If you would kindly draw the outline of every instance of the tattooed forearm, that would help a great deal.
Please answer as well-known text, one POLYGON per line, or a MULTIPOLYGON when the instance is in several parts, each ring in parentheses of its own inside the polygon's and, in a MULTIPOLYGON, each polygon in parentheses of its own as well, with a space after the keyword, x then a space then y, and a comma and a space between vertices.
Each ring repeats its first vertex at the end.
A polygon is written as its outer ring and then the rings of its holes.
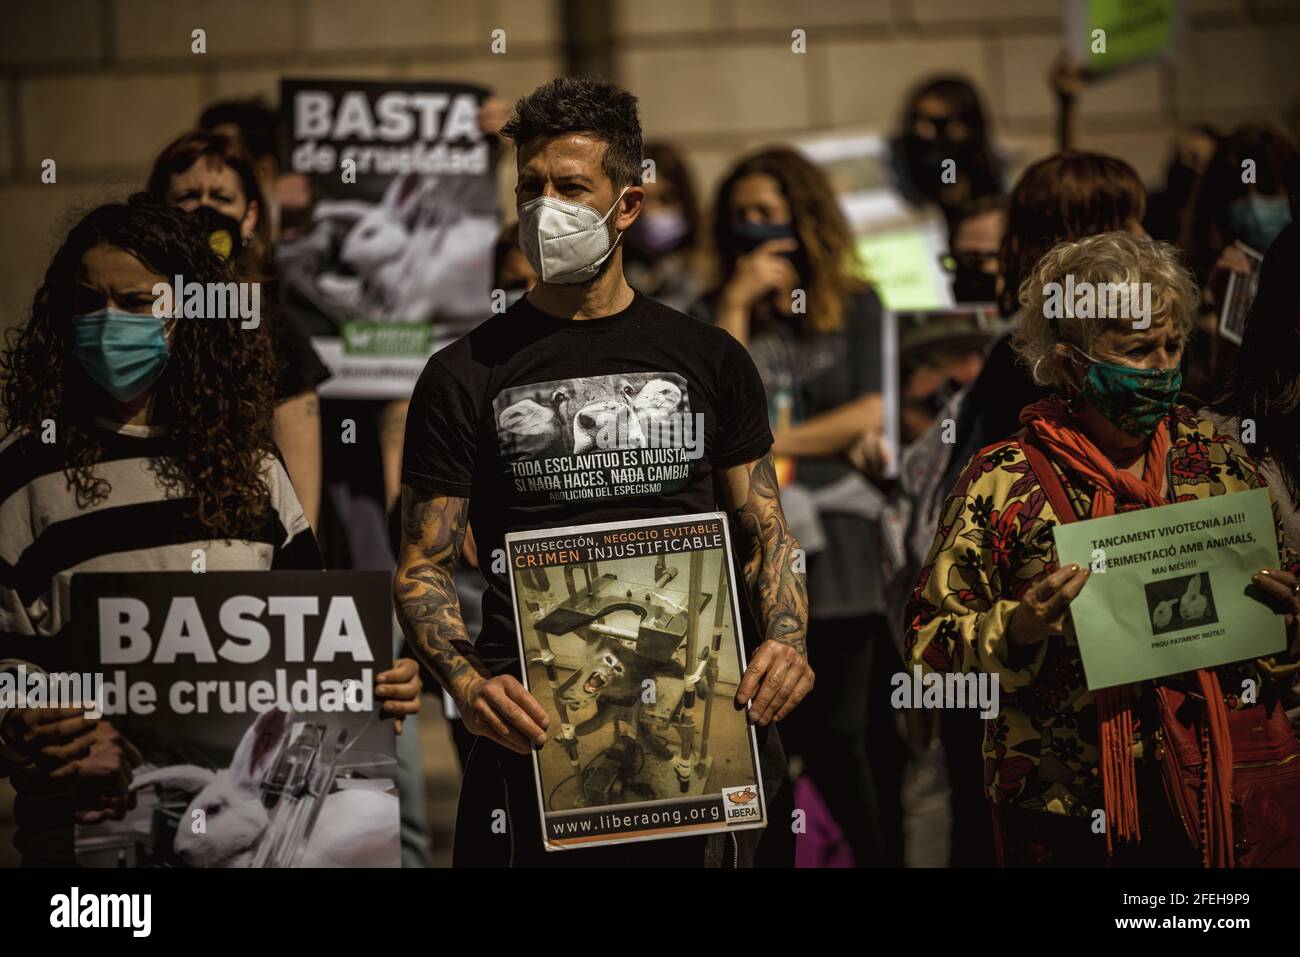
POLYGON ((780 502, 778 485, 772 457, 768 455, 757 461, 725 470, 722 481, 732 519, 732 526, 743 563, 742 572, 755 615, 766 638, 788 644, 806 655, 808 603, 801 550, 786 521, 780 502))
POLYGON ((458 681, 475 672, 487 676, 487 671, 476 656, 462 619, 454 583, 454 570, 464 539, 468 514, 469 500, 425 493, 403 484, 401 498, 403 537, 393 589, 398 619, 414 650, 442 680, 449 692, 458 681))

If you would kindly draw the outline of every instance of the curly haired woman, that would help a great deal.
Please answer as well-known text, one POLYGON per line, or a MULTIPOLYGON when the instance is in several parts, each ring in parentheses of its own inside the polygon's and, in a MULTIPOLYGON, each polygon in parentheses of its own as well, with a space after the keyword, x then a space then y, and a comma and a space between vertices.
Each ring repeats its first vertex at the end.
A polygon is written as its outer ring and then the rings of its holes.
MULTIPOLYGON (((1196 288, 1171 247, 1115 231, 1056 246, 1041 259, 1018 289, 1024 312, 1015 348, 1037 381, 1058 393, 1024 408, 1020 436, 991 445, 974 456, 948 497, 935 541, 907 607, 907 641, 913 663, 938 672, 986 672, 999 680, 1001 713, 985 722, 985 783, 1000 831, 1003 859, 1008 864, 1196 863, 1195 845, 1162 795, 1155 743, 1157 685, 1185 688, 1208 703, 1210 736, 1222 742, 1226 710, 1246 706, 1238 695, 1246 676, 1262 685, 1256 661, 1095 692, 1087 689, 1069 604, 1088 583, 1088 568, 1059 567, 1051 528, 1064 520, 1095 517, 1264 487, 1257 467, 1240 444, 1176 400, 1180 386, 1179 363, 1196 304, 1196 288), (1050 319, 1045 304, 1053 285, 1069 275, 1079 284, 1150 282, 1150 326, 1137 329, 1127 315, 1089 319, 1073 313, 1050 319), (1105 838, 1094 829, 1104 809, 1105 838)), ((1293 652, 1296 646, 1298 559, 1283 547, 1283 569, 1261 569, 1251 581, 1284 614, 1293 652)), ((1207 788, 1201 848, 1213 847, 1211 863, 1226 864, 1231 853, 1230 780, 1207 788)))
MULTIPOLYGON (((266 327, 246 328, 237 320, 172 318, 153 291, 177 275, 201 284, 230 282, 229 266, 213 252, 192 216, 144 193, 126 202, 100 206, 74 226, 47 269, 27 323, 11 333, 9 348, 0 358, 6 435, 0 443, 0 636, 39 639, 59 634, 69 621, 70 581, 75 573, 190 571, 195 549, 204 549, 207 570, 321 569, 320 553, 271 437, 273 387, 266 327)), ((20 823, 26 830, 25 861, 58 859, 53 842, 62 810, 40 801, 71 776, 82 824, 123 815, 131 767, 140 757, 106 722, 86 719, 80 709, 0 709, 0 773, 15 770, 20 823)), ((406 659, 379 676, 385 712, 398 716, 419 710, 415 662, 406 659)))

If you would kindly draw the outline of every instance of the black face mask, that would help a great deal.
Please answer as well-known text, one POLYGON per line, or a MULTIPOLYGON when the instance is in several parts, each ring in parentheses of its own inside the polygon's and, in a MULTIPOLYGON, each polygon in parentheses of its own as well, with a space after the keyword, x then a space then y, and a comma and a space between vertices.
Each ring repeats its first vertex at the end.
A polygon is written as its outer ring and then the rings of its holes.
POLYGON ((954 273, 953 284, 953 293, 955 301, 961 303, 988 303, 996 301, 996 291, 997 275, 979 268, 963 265, 959 263, 954 273))
MULTIPOLYGON (((732 227, 737 251, 742 254, 748 254, 767 242, 774 240, 797 239, 792 224, 788 223, 775 224, 742 222, 732 227)), ((786 251, 781 254, 793 259, 793 251, 786 251)))
POLYGON ((904 136, 904 144, 907 156, 913 168, 934 171, 940 170, 944 161, 948 159, 956 160, 959 171, 965 166, 964 161, 973 156, 972 145, 970 139, 955 140, 948 136, 945 130, 940 129, 934 138, 925 138, 912 131, 904 136))
POLYGON ((192 212, 199 222, 213 251, 224 259, 231 259, 236 255, 244 243, 241 233, 240 222, 233 218, 208 205, 201 205, 192 212))

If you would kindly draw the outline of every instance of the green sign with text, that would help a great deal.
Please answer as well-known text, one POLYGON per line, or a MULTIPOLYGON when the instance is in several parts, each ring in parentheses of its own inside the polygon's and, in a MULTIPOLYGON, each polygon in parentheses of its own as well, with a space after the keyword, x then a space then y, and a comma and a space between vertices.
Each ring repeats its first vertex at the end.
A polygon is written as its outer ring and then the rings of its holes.
POLYGON ((1262 569, 1279 567, 1279 556, 1269 494, 1263 488, 1056 526, 1054 530, 1059 562, 1090 567, 1093 573, 1070 607, 1089 689, 1110 687, 1278 653, 1286 647, 1284 620, 1250 579, 1262 569))

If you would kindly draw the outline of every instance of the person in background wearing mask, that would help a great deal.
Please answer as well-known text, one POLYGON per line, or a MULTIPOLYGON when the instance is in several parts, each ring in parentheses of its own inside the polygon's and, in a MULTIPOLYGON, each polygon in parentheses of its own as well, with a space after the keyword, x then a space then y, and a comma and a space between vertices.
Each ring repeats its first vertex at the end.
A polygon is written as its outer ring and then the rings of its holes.
POLYGON ((278 130, 278 116, 260 97, 220 101, 211 104, 203 110, 197 125, 199 129, 225 137, 240 145, 252 160, 255 178, 261 198, 260 215, 266 226, 266 238, 272 242, 278 239, 280 231, 279 205, 277 201, 280 172, 276 149, 278 130))
MULTIPOLYGON (((288 476, 275 454, 271 433, 272 383, 268 328, 243 328, 239 319, 157 317, 155 285, 170 285, 177 273, 202 284, 231 282, 230 264, 210 249, 210 237, 192 217, 144 193, 92 210, 74 227, 52 259, 25 324, 14 330, 0 361, 6 434, 0 445, 0 471, 6 487, 0 512, 0 634, 41 640, 59 635, 69 622, 71 579, 76 572, 190 572, 195 547, 205 550, 208 570, 321 569, 319 551, 288 476)), ((0 773, 12 773, 19 796, 19 845, 26 863, 71 863, 66 833, 75 812, 81 824, 121 818, 128 806, 131 769, 140 757, 107 721, 86 719, 82 709, 0 709, 0 773)), ((419 711, 419 682, 415 661, 406 658, 375 678, 385 714, 398 717, 419 711)))
POLYGON ((629 284, 651 298, 679 311, 686 311, 700 295, 696 258, 699 228, 699 212, 692 177, 679 151, 668 143, 647 143, 644 158, 653 162, 654 179, 644 177, 645 200, 643 212, 628 232, 626 239, 625 266, 629 284))
MULTIPOLYGON (((1178 403, 1181 349, 1193 322, 1197 289, 1174 247, 1120 231, 1060 243, 1039 260, 1019 287, 1022 309, 1015 346, 1037 381, 1054 394, 1022 410, 1022 432, 982 449, 969 463, 946 501, 940 526, 905 613, 911 663, 939 673, 983 672, 997 677, 1002 695, 999 715, 985 720, 983 779, 999 825, 1001 861, 1009 865, 1196 864, 1197 855, 1181 821, 1164 797, 1153 732, 1161 726, 1153 688, 1167 686, 1223 698, 1226 709, 1250 707, 1237 695, 1246 677, 1262 685, 1252 661, 1093 692, 1088 690, 1068 608, 1091 574, 1079 565, 1059 567, 1050 525, 1264 487, 1256 467, 1241 445, 1223 435, 1212 422, 1178 403), (1050 318, 1044 303, 1051 287, 1068 276, 1081 283, 1151 282, 1150 326, 1136 331, 1127 308, 1117 316, 1050 318), (1094 812, 1105 809, 1106 838, 1093 832, 1094 812)), ((1218 775, 1207 785, 1200 837, 1214 866, 1231 866, 1222 856, 1234 847, 1230 789, 1218 775)), ((1282 546, 1284 568, 1262 569, 1240 588, 1252 585, 1285 615, 1289 641, 1296 642, 1298 555, 1282 546)), ((1210 753, 1201 760, 1223 762, 1228 718, 1212 707, 1207 724, 1210 753)))
POLYGON ((997 282, 999 274, 998 254, 1006 228, 1008 203, 1005 196, 987 195, 965 204, 954 214, 949 237, 949 252, 943 259, 943 264, 953 279, 952 292, 957 304, 987 304, 997 302, 997 282))
POLYGON ((890 142, 890 160, 900 194, 913 206, 938 205, 950 225, 962 204, 986 195, 1002 193, 1003 164, 991 145, 991 130, 978 93, 969 81, 959 76, 939 76, 926 81, 914 89, 907 98, 900 121, 900 134, 890 142))
POLYGON ((813 688, 806 648, 807 596, 776 486, 762 382, 744 349, 723 332, 675 312, 632 289, 624 280, 622 238, 642 211, 642 142, 636 99, 618 87, 590 77, 560 77, 521 99, 501 134, 516 144, 519 243, 540 280, 524 298, 431 357, 412 395, 406 426, 402 479, 402 541, 393 596, 406 637, 453 698, 476 742, 463 779, 454 849, 456 866, 700 865, 725 859, 741 865, 793 863, 793 835, 785 827, 713 835, 545 853, 537 811, 531 749, 557 746, 545 708, 522 684, 509 581, 493 562, 479 563, 487 585, 481 634, 471 642, 462 617, 453 577, 468 523, 473 523, 479 553, 491 556, 511 531, 727 510, 753 622, 741 629, 755 646, 734 700, 755 725, 772 821, 789 819, 794 809, 775 723, 787 717, 813 688), (563 464, 580 448, 603 449, 599 435, 575 433, 590 420, 575 414, 573 396, 599 410, 632 402, 639 381, 698 421, 704 440, 681 485, 623 488, 608 482, 594 498, 569 498, 523 488, 511 478, 515 466, 563 464), (506 811, 509 834, 495 833, 489 822, 498 810, 506 811))
POLYGON ((1223 139, 1198 182, 1180 240, 1202 289, 1200 318, 1189 346, 1185 369, 1188 392, 1206 399, 1217 391, 1217 385, 1234 366, 1236 347, 1219 335, 1218 320, 1230 274, 1249 275, 1254 267, 1241 245, 1263 256, 1275 236, 1300 212, 1300 153, 1286 137, 1270 128, 1244 125, 1223 139))
POLYGON ((767 394, 783 500, 796 533, 807 549, 814 667, 823 678, 817 697, 789 723, 788 750, 798 755, 844 833, 859 866, 901 862, 901 847, 886 851, 883 841, 901 833, 897 797, 888 783, 875 787, 867 746, 869 726, 882 758, 902 756, 885 745, 895 739, 893 717, 886 706, 877 717, 882 682, 886 693, 896 651, 888 639, 879 587, 878 496, 844 458, 860 433, 882 429, 881 378, 882 305, 875 293, 860 277, 851 230, 823 173, 798 152, 777 146, 742 158, 720 184, 715 202, 714 241, 720 268, 718 285, 691 312, 727 331, 750 350, 767 394), (878 801, 886 806, 887 825, 879 820, 878 801))
POLYGON ((307 338, 275 307, 274 276, 268 254, 269 229, 264 215, 263 196, 250 158, 237 141, 219 134, 195 131, 182 135, 163 149, 154 164, 147 183, 148 192, 194 214, 204 226, 213 250, 231 261, 237 281, 260 284, 260 308, 270 330, 276 401, 273 435, 313 529, 319 528, 322 482, 321 432, 316 387, 329 376, 307 338))

